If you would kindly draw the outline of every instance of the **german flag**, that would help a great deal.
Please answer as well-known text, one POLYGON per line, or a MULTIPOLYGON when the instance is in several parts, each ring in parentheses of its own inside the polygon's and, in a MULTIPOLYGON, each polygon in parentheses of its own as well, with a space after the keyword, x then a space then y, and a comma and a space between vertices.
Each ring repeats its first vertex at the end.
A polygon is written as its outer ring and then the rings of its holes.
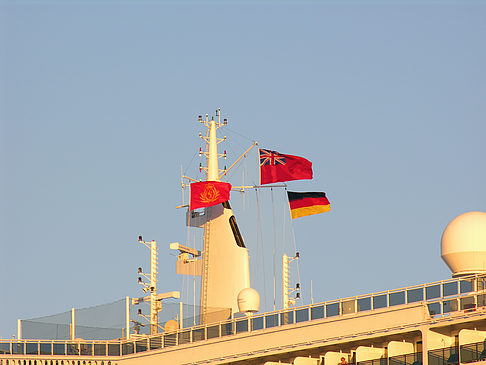
POLYGON ((292 192, 288 191, 288 196, 291 213, 291 218, 293 219, 309 215, 317 214, 330 211, 331 207, 329 202, 324 192, 292 192))

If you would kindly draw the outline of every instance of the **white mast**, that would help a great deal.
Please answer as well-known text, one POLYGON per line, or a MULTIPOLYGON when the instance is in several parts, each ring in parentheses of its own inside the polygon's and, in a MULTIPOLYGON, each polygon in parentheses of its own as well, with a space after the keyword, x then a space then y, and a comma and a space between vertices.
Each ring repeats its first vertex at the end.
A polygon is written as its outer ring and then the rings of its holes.
POLYGON ((295 289, 289 289, 289 264, 293 261, 299 259, 299 253, 297 252, 295 256, 289 258, 287 254, 283 254, 282 259, 282 291, 283 309, 288 309, 290 306, 295 304, 296 300, 300 298, 300 293, 297 294, 295 299, 290 299, 289 296, 292 293, 300 289, 300 283, 297 283, 295 289))
POLYGON ((283 309, 288 309, 289 305, 289 289, 288 285, 289 277, 289 270, 288 265, 289 267, 288 257, 285 253, 282 257, 282 291, 283 305, 283 309))
MULTIPOLYGON (((207 323, 226 319, 238 311, 238 294, 244 289, 250 287, 249 261, 248 253, 231 208, 228 202, 205 208, 204 241, 200 303, 201 307, 201 323, 207 323)), ((200 122, 205 124, 208 129, 206 136, 201 136, 207 143, 207 152, 202 153, 206 156, 207 165, 204 169, 207 173, 206 181, 220 181, 220 172, 217 160, 227 154, 218 154, 217 145, 227 138, 217 138, 216 130, 227 124, 226 118, 221 123, 221 112, 218 108, 216 122, 213 117, 210 121, 206 113, 206 121, 199 117, 200 122)))
POLYGON ((157 295, 157 257, 158 253, 157 248, 157 243, 154 239, 150 242, 151 258, 151 264, 150 287, 150 318, 151 334, 156 334, 158 331, 158 311, 157 304, 158 304, 156 299, 157 295))
MULTIPOLYGON (((209 134, 207 164, 207 181, 219 181, 219 173, 218 160, 217 145, 218 143, 216 135, 216 123, 212 117, 209 126, 209 134)), ((219 121, 218 126, 222 125, 219 121)))
MULTIPOLYGON (((139 283, 144 286, 143 291, 145 292, 150 291, 150 320, 149 318, 150 326, 150 333, 155 335, 158 331, 158 316, 159 306, 157 300, 157 279, 158 257, 157 243, 154 239, 150 242, 143 241, 142 236, 139 236, 139 242, 143 244, 150 249, 150 275, 144 274, 141 268, 139 268, 138 273, 151 281, 145 284, 139 276, 139 283)), ((140 316, 142 311, 139 311, 140 316)))
MULTIPOLYGON (((201 276, 200 305, 200 324, 225 320, 238 312, 251 313, 259 310, 259 295, 255 290, 250 288, 249 256, 228 200, 226 202, 205 208, 204 213, 200 211, 187 211, 187 225, 194 227, 204 228, 204 245, 202 253, 178 244, 171 244, 171 248, 180 250, 176 266, 178 274, 201 276)), ((200 149, 200 156, 204 155, 206 159, 206 166, 200 165, 200 171, 204 170, 206 174, 206 181, 218 182, 229 170, 219 170, 218 159, 222 157, 226 158, 226 151, 222 154, 218 153, 217 145, 227 139, 217 137, 216 130, 227 124, 226 118, 221 123, 221 112, 219 108, 216 112, 217 119, 199 116, 199 122, 204 124, 207 129, 206 134, 199 133, 200 137, 206 141, 206 149, 200 149)), ((257 144, 255 142, 230 168, 230 169, 257 144)), ((183 176, 194 183, 198 180, 183 176)), ((187 186, 182 182, 183 188, 187 186)))

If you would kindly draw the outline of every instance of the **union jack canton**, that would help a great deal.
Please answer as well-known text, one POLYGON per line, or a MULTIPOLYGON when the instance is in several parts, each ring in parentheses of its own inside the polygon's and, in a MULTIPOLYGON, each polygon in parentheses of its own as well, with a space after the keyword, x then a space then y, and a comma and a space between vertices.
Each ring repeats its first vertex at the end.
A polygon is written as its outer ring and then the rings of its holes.
POLYGON ((260 166, 271 165, 284 165, 286 164, 286 160, 284 155, 282 155, 275 151, 260 149, 260 166))

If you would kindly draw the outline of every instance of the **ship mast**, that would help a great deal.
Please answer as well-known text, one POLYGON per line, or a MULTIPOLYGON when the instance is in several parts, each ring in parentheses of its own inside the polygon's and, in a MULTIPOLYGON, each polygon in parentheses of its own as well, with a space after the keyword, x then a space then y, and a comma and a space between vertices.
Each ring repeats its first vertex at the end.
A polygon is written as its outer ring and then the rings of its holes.
MULTIPOLYGON (((206 142, 206 152, 202 153, 206 158, 206 167, 202 167, 206 172, 206 181, 220 181, 219 174, 219 166, 218 161, 219 159, 217 145, 226 138, 218 140, 216 130, 227 123, 226 118, 223 125, 221 122, 221 109, 216 110, 218 121, 217 123, 212 116, 211 121, 206 113, 206 119, 202 120, 201 115, 198 120, 208 128, 206 137, 200 135, 206 142)), ((207 219, 204 225, 204 240, 202 269, 202 275, 200 295, 200 307, 201 305, 200 315, 201 323, 208 322, 208 290, 210 283, 210 262, 212 250, 211 237, 211 233, 212 221, 211 217, 214 210, 212 206, 205 209, 205 215, 207 219)))
POLYGON ((226 140, 226 137, 218 139, 216 131, 223 126, 227 125, 227 121, 226 117, 221 123, 221 109, 219 108, 216 112, 218 120, 216 123, 213 116, 210 121, 207 113, 204 121, 200 115, 199 117, 199 122, 204 124, 208 129, 205 136, 200 133, 200 137, 205 141, 207 145, 206 152, 203 152, 200 148, 200 155, 205 155, 206 159, 206 167, 201 166, 201 169, 206 171, 206 181, 220 181, 220 173, 218 161, 221 157, 226 158, 226 150, 224 154, 218 154, 217 145, 226 140))
MULTIPOLYGON (((259 304, 259 294, 250 287, 249 254, 228 200, 222 203, 207 207, 203 211, 187 210, 187 222, 188 226, 203 228, 203 248, 202 252, 177 244, 171 244, 171 248, 180 250, 176 266, 177 274, 201 276, 200 299, 200 324, 226 320, 238 312, 250 313, 258 310, 259 304)), ((226 175, 229 169, 219 170, 218 160, 223 157, 226 159, 226 152, 218 153, 218 144, 227 139, 217 137, 217 130, 227 124, 227 119, 221 120, 221 110, 217 109, 215 118, 210 118, 207 113, 204 120, 200 115, 198 119, 207 128, 206 133, 199 133, 200 138, 207 142, 205 148, 200 148, 199 153, 200 157, 204 156, 206 165, 199 164, 200 172, 204 170, 206 174, 205 181, 209 187, 211 182, 219 183, 222 177, 226 175)), ((257 144, 255 142, 230 168, 231 168, 257 144)), ((181 176, 192 182, 198 182, 198 180, 185 176, 181 176)), ((187 187, 182 179, 182 187, 187 187)))
MULTIPOLYGON (((209 140, 208 144, 209 148, 207 159, 207 169, 208 167, 207 176, 207 181, 219 181, 219 169, 218 162, 217 143, 218 145, 216 134, 216 123, 213 117, 210 122, 209 129, 209 140)), ((218 127, 222 125, 218 122, 218 127)))
MULTIPOLYGON (((205 208, 204 238, 201 276, 200 305, 200 323, 206 323, 227 319, 238 311, 238 295, 244 289, 250 287, 249 261, 248 251, 245 246, 230 205, 228 201, 222 204, 205 208)), ((227 171, 219 169, 218 160, 222 157, 226 158, 226 152, 218 154, 218 144, 226 140, 226 137, 218 139, 216 131, 221 127, 227 125, 227 119, 221 120, 221 112, 219 108, 216 112, 216 118, 209 119, 207 113, 204 121, 200 116, 198 120, 207 127, 206 135, 199 134, 206 142, 205 153, 200 150, 200 154, 206 156, 206 167, 202 167, 206 172, 206 181, 220 181, 220 176, 227 171)))

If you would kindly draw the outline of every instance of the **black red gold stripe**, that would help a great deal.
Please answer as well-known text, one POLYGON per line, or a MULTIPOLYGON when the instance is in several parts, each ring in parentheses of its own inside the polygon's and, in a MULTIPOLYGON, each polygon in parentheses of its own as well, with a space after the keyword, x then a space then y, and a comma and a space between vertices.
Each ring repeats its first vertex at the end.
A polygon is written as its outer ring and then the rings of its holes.
POLYGON ((287 191, 288 195, 291 214, 292 219, 314 214, 317 214, 330 211, 330 203, 327 198, 325 192, 293 192, 287 191))

